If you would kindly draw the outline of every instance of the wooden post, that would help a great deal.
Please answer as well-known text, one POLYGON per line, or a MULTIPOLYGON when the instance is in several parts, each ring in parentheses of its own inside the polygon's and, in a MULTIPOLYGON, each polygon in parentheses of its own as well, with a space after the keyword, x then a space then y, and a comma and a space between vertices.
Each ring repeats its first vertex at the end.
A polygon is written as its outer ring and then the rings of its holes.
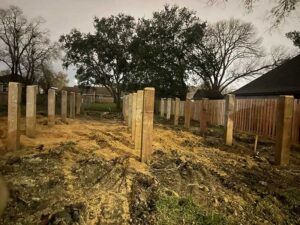
POLYGON ((202 133, 206 131, 207 127, 207 114, 208 102, 208 98, 204 98, 201 100, 200 115, 200 132, 202 133))
POLYGON ((93 91, 92 99, 92 103, 96 103, 96 91, 93 91))
POLYGON ((180 111, 180 100, 181 99, 177 98, 175 100, 175 105, 174 120, 174 125, 177 126, 178 126, 179 117, 180 111))
POLYGON ((35 85, 28 85, 26 88, 26 136, 31 137, 35 137, 36 127, 36 110, 37 86, 35 85))
POLYGON ((136 140, 135 139, 135 135, 136 121, 136 113, 137 97, 137 93, 133 93, 132 96, 132 110, 131 108, 132 112, 132 126, 131 124, 132 130, 131 128, 132 135, 131 133, 132 141, 136 140))
POLYGON ((55 97, 56 93, 54 89, 49 89, 48 92, 48 125, 51 126, 55 125, 55 97))
POLYGON ((125 100, 126 96, 123 96, 122 101, 122 114, 125 121, 126 121, 125 116, 125 100))
POLYGON ((68 95, 67 91, 63 90, 61 92, 61 118, 63 122, 66 122, 67 120, 67 103, 68 95))
POLYGON ((143 110, 143 104, 144 92, 143 90, 139 90, 137 93, 137 97, 136 112, 136 120, 135 127, 136 125, 135 132, 135 149, 141 151, 142 143, 142 128, 143 110))
POLYGON ((125 96, 124 97, 124 119, 126 124, 128 124, 128 98, 129 100, 128 95, 127 95, 125 96))
POLYGON ((171 119, 171 106, 172 100, 173 99, 169 98, 167 100, 167 106, 166 119, 169 120, 171 119))
POLYGON ((144 89, 143 113, 142 137, 142 146, 141 157, 141 161, 146 163, 150 161, 152 153, 152 149, 153 131, 153 119, 154 103, 155 89, 149 87, 144 89))
POLYGON ((191 112, 192 103, 191 99, 186 99, 185 103, 184 118, 184 128, 188 129, 190 128, 191 112))
POLYGON ((231 94, 228 94, 226 97, 225 110, 225 144, 229 146, 231 146, 233 142, 233 116, 234 112, 235 96, 231 94))
POLYGON ((7 144, 7 150, 11 151, 18 150, 20 147, 20 123, 21 111, 20 107, 21 99, 22 85, 19 83, 13 82, 9 82, 8 101, 8 123, 7 144))
POLYGON ((255 137, 254 148, 254 152, 256 155, 257 151, 258 137, 258 136, 256 133, 255 137))
POLYGON ((81 106, 82 100, 81 93, 77 93, 76 96, 76 114, 79 115, 80 115, 81 111, 81 106))
POLYGON ((69 97, 70 105, 70 118, 74 119, 75 117, 75 100, 76 102, 75 97, 75 92, 70 92, 70 99, 69 97))
POLYGON ((289 164, 290 149, 291 141, 291 133, 292 121, 293 113, 294 101, 294 97, 292 96, 280 96, 278 102, 277 106, 276 127, 276 134, 275 155, 275 162, 277 165, 286 166, 289 164))
POLYGON ((132 108, 133 98, 133 94, 129 94, 128 101, 128 128, 131 129, 132 123, 132 108))
POLYGON ((163 117, 164 117, 164 113, 165 109, 164 111, 165 108, 164 103, 165 105, 164 101, 165 102, 164 100, 166 99, 162 98, 161 97, 160 106, 160 116, 163 117))

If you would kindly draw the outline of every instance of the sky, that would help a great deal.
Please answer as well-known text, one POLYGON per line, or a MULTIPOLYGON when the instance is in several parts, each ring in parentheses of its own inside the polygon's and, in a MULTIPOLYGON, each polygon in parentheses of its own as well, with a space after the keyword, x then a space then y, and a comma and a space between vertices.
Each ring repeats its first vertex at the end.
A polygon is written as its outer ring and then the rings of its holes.
MULTIPOLYGON (((165 1, 155 0, 0 0, 0 8, 6 8, 10 5, 15 5, 20 7, 28 18, 41 16, 46 20, 44 27, 49 30, 51 40, 56 41, 59 39, 60 35, 69 33, 72 28, 76 28, 83 32, 93 32, 93 19, 95 16, 100 17, 105 17, 121 13, 130 14, 136 18, 143 17, 149 18, 154 11, 161 10, 165 4, 184 6, 195 11, 201 20, 211 23, 221 20, 232 18, 239 18, 246 22, 252 22, 257 29, 259 36, 263 38, 262 46, 267 50, 274 46, 283 45, 292 50, 294 48, 291 41, 285 37, 285 33, 294 30, 300 30, 300 7, 277 28, 270 30, 271 24, 268 18, 268 11, 275 0, 261 0, 257 2, 252 13, 247 13, 244 8, 241 0, 231 0, 227 3, 222 3, 222 0, 216 5, 211 6, 207 4, 208 0, 169 0, 165 1)), ((77 82, 74 77, 75 73, 75 69, 70 69, 65 71, 68 75, 70 80, 69 85, 73 85, 77 82)), ((64 70, 61 66, 61 61, 57 61, 54 64, 54 70, 64 70)))

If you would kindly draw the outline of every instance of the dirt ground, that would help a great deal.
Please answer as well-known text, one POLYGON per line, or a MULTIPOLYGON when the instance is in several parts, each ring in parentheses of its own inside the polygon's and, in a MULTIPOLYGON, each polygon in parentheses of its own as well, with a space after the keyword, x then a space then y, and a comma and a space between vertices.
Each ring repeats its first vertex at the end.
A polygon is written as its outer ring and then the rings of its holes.
POLYGON ((160 119, 156 119, 154 130, 154 148, 153 159, 149 165, 139 162, 139 152, 135 150, 130 134, 118 114, 90 114, 64 123, 57 117, 55 127, 48 127, 46 117, 38 116, 37 137, 32 139, 25 136, 25 125, 22 119, 21 150, 14 152, 5 152, 4 143, 6 136, 6 118, 0 118, 0 147, 2 151, 0 159, 0 174, 8 185, 10 194, 8 204, 0 220, 0 224, 6 225, 37 224, 45 225, 84 224, 175 224, 300 224, 300 150, 294 149, 291 154, 291 165, 287 168, 281 168, 273 165, 272 142, 263 140, 259 142, 257 155, 253 153, 253 139, 252 135, 236 134, 233 147, 227 147, 223 144, 221 128, 211 128, 204 134, 199 135, 197 126, 186 132, 180 127, 175 127, 160 119))

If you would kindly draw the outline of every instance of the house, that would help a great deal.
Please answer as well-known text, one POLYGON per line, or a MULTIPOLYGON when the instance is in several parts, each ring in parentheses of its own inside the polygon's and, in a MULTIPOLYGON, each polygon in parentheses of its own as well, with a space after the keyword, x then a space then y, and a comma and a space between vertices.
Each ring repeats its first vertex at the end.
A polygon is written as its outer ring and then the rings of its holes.
POLYGON ((233 93, 237 96, 269 96, 288 95, 292 95, 296 98, 300 98, 300 53, 299 55, 287 61, 281 65, 256 79, 244 86, 234 92, 233 93))
POLYGON ((189 86, 188 89, 188 91, 186 95, 186 99, 193 99, 194 94, 195 94, 198 89, 198 87, 193 86, 189 86))
POLYGON ((215 99, 223 99, 224 97, 219 91, 203 89, 198 89, 193 96, 192 100, 200 100, 204 98, 215 99))
POLYGON ((93 102, 113 102, 114 100, 111 94, 107 88, 105 87, 84 87, 75 86, 71 87, 65 87, 61 90, 65 90, 69 92, 79 92, 82 94, 83 98, 87 97, 93 102))
POLYGON ((8 86, 9 82, 16 82, 23 83, 23 77, 19 75, 17 76, 13 76, 9 74, 5 75, 1 75, 0 78, 0 93, 7 93, 8 91, 8 86))
MULTIPOLYGON (((19 75, 17 76, 13 76, 10 74, 6 74, 8 75, 0 75, 0 105, 7 105, 8 101, 8 86, 9 82, 16 82, 23 83, 23 77, 19 75)), ((25 87, 23 84, 23 91, 25 91, 25 87)))

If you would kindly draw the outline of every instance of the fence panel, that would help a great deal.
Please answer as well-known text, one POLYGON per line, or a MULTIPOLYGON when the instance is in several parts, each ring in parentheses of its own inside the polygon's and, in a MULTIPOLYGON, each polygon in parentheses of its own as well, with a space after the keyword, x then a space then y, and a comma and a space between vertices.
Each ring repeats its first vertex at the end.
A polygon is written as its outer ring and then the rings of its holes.
MULTIPOLYGON (((275 96, 269 97, 236 98, 234 112, 233 116, 234 124, 234 131, 248 132, 273 139, 277 138, 276 137, 276 116, 277 104, 278 98, 275 96)), ((207 113, 208 123, 211 125, 225 125, 225 100, 208 100, 208 106, 207 113)), ((300 127, 300 99, 295 99, 294 105, 294 109, 292 131, 292 143, 299 143, 300 127)), ((201 100, 197 100, 192 102, 191 120, 200 121, 200 111, 202 102, 201 100)), ((184 116, 184 101, 180 101, 180 116, 184 116)), ((174 107, 172 103, 172 114, 174 114, 174 107)))
POLYGON ((263 136, 273 138, 275 137, 276 110, 277 104, 277 98, 271 97, 265 98, 246 98, 236 99, 234 117, 234 129, 237 131, 244 131, 254 133, 263 136))

